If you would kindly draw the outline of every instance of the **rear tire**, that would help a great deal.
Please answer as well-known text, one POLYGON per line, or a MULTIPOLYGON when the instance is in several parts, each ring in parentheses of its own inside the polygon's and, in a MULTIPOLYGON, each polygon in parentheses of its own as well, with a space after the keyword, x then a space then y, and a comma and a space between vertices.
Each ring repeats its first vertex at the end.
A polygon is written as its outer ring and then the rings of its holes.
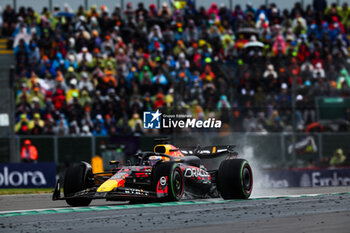
POLYGON ((165 201, 179 201, 182 199, 184 191, 184 177, 181 169, 179 165, 175 163, 171 163, 167 162, 169 163, 161 163, 157 165, 154 167, 152 184, 153 188, 154 191, 157 192, 158 184, 160 180, 165 178, 167 182, 166 183, 168 194, 167 196, 162 199, 165 201))
POLYGON ((253 177, 251 168, 249 164, 246 160, 242 159, 228 159, 230 160, 225 160, 221 162, 218 172, 218 178, 217 187, 223 199, 248 199, 251 194, 253 185, 253 177))
MULTIPOLYGON (((64 197, 68 197, 73 194, 77 192, 81 191, 87 188, 92 187, 90 186, 88 178, 92 173, 91 167, 89 167, 84 163, 79 164, 81 165, 70 167, 68 168, 65 174, 64 183, 64 197)), ((71 206, 86 206, 90 204, 92 200, 93 199, 85 198, 70 198, 65 201, 71 206)))

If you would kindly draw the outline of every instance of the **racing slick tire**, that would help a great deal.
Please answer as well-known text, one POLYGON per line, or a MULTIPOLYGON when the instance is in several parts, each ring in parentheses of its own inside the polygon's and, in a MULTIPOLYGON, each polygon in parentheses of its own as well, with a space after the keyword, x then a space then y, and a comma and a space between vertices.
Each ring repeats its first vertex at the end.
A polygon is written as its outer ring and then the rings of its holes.
MULTIPOLYGON (((63 187, 64 189, 64 197, 68 197, 73 194, 80 191, 90 187, 88 178, 92 173, 91 165, 90 167, 87 163, 82 163, 78 165, 71 167, 68 168, 65 174, 63 187)), ((66 199, 67 204, 71 206, 86 206, 90 204, 92 200, 93 199, 80 197, 78 198, 70 198, 66 199)))
POLYGON ((221 162, 218 172, 217 188, 223 199, 248 199, 251 194, 253 185, 253 179, 252 170, 248 162, 244 159, 228 159, 230 160, 225 160, 221 162))
POLYGON ((153 177, 152 182, 153 190, 157 192, 160 186, 162 186, 161 182, 164 182, 165 185, 163 185, 164 190, 165 190, 167 186, 167 196, 161 199, 165 201, 179 201, 182 199, 184 192, 184 178, 183 173, 180 167, 177 163, 173 163, 165 162, 166 163, 161 163, 156 165, 153 171, 153 177))

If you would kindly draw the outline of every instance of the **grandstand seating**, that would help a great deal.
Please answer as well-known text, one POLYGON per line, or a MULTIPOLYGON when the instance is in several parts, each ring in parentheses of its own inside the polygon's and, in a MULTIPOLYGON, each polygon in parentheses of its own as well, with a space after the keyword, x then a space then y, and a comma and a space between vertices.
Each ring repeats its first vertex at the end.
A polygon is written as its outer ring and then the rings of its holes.
MULTIPOLYGON (((75 12, 66 4, 63 9, 55 8, 52 13, 45 9, 41 12, 35 12, 30 8, 20 8, 17 13, 7 6, 2 14, 4 23, 3 35, 11 35, 16 62, 16 133, 28 135, 90 135, 143 134, 142 119, 143 111, 159 109, 164 113, 173 112, 175 104, 180 113, 189 113, 200 120, 215 116, 224 122, 222 130, 265 132, 279 132, 292 130, 292 98, 295 93, 296 109, 296 121, 299 131, 317 120, 315 98, 319 96, 350 97, 349 53, 350 9, 346 4, 339 6, 335 4, 323 5, 324 1, 315 1, 304 9, 297 3, 293 9, 280 9, 274 4, 257 8, 249 4, 242 6, 237 5, 232 11, 224 6, 218 7, 214 2, 209 9, 195 6, 193 1, 188 1, 184 9, 164 3, 159 9, 153 4, 143 7, 141 2, 137 7, 128 2, 126 9, 108 9, 104 6, 93 6, 86 12, 82 6, 75 12), (293 90, 293 79, 296 86, 293 90)), ((9 52, 3 48, 4 41, 0 41, 0 54, 9 52)), ((344 120, 350 120, 350 110, 344 116, 344 120)), ((154 133, 163 133, 167 131, 150 130, 154 133)))

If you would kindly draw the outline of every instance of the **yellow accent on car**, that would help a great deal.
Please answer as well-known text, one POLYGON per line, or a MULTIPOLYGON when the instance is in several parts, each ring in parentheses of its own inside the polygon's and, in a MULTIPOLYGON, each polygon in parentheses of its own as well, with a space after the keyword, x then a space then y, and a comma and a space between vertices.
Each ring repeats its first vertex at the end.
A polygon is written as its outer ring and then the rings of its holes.
POLYGON ((94 173, 100 173, 104 171, 103 160, 100 156, 97 155, 95 156, 91 159, 92 171, 94 173))
POLYGON ((121 182, 120 182, 121 180, 119 179, 117 180, 108 180, 103 183, 97 190, 97 192, 107 192, 111 191, 115 188, 119 187, 121 182))

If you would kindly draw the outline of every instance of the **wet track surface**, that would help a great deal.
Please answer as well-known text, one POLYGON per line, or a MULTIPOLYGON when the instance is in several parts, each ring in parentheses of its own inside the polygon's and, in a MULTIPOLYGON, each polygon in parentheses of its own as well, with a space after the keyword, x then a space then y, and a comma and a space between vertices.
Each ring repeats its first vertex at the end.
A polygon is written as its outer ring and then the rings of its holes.
MULTIPOLYGON (((199 232, 203 233, 210 232, 350 232, 350 194, 340 194, 336 195, 330 195, 257 199, 217 203, 217 199, 209 203, 172 206, 152 206, 128 209, 99 211, 73 212, 48 214, 32 215, 29 211, 27 216, 0 217, 0 232, 199 232)), ((46 208, 62 208, 67 207, 65 202, 49 202, 49 195, 19 195, 17 196, 0 196, 0 211, 46 208)), ((332 189, 297 189, 275 190, 273 194, 282 195, 318 193, 350 192, 350 187, 332 189)), ((100 201, 94 201, 93 205, 106 205, 117 206, 126 203, 115 203, 100 201)), ((264 194, 262 190, 261 194, 256 194, 256 198, 264 194)))

